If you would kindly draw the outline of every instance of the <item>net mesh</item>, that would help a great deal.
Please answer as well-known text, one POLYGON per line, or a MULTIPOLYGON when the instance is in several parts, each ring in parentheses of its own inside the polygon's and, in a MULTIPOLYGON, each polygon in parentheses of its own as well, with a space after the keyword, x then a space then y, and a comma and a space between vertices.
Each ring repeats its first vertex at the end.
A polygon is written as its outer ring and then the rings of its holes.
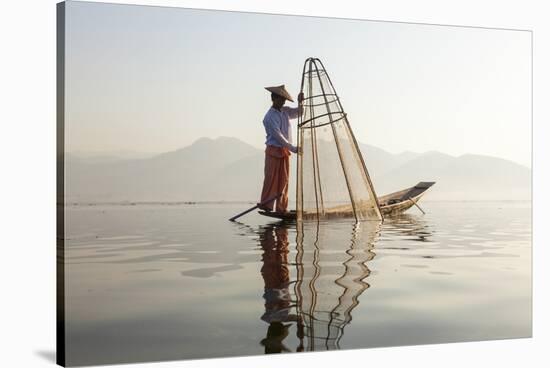
POLYGON ((305 61, 302 79, 302 90, 304 94, 303 113, 299 119, 298 130, 298 145, 300 149, 297 172, 297 220, 314 218, 321 219, 336 217, 354 217, 358 220, 378 220, 382 218, 373 186, 348 120, 327 72, 319 59, 310 58, 305 61))

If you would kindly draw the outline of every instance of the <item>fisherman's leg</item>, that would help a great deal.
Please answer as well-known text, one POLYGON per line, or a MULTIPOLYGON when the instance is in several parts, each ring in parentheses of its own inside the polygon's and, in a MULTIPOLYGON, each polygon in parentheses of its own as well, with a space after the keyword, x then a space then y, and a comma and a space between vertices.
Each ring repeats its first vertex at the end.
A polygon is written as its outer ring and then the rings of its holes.
MULTIPOLYGON (((277 186, 278 182, 277 178, 278 174, 278 167, 277 158, 273 157, 266 152, 265 160, 264 173, 264 180, 260 203, 266 200, 275 196, 279 193, 277 186)), ((275 200, 272 200, 260 206, 261 209, 272 211, 275 200)))
POLYGON ((289 156, 285 156, 281 161, 279 173, 279 189, 282 194, 279 198, 277 202, 277 212, 286 212, 288 207, 288 194, 289 172, 290 160, 289 156))

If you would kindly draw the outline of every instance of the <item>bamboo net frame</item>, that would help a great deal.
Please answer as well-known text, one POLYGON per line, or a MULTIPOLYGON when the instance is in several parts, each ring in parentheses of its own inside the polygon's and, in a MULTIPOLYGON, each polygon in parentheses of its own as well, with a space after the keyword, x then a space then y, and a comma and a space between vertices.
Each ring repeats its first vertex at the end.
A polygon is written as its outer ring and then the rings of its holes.
POLYGON ((299 149, 297 171, 296 200, 298 221, 306 219, 323 219, 345 217, 351 217, 358 221, 363 220, 381 220, 382 217, 375 191, 363 158, 343 107, 323 64, 318 58, 307 58, 304 64, 301 83, 301 91, 304 95, 303 111, 298 121, 298 145, 299 149))

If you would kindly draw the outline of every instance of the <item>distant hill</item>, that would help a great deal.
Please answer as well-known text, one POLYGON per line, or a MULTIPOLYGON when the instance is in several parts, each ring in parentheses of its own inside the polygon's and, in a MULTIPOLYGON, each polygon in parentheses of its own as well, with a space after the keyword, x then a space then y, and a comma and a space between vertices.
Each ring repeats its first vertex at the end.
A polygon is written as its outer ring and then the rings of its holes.
MULTIPOLYGON (((264 155, 263 151, 235 138, 223 137, 217 139, 201 138, 189 146, 174 151, 143 158, 123 159, 108 155, 108 159, 66 155, 66 188, 67 200, 71 202, 150 201, 256 201, 260 194, 262 184, 264 155)), ((478 155, 466 155, 455 157, 438 152, 391 154, 379 148, 359 143, 361 150, 378 195, 384 194, 411 186, 420 181, 437 181, 436 185, 426 194, 426 199, 445 200, 531 199, 531 169, 503 159, 478 155)), ((294 160, 291 169, 290 197, 294 198, 295 175, 296 169, 294 160)))
POLYGON ((178 201, 231 200, 247 200, 252 198, 250 187, 257 186, 257 171, 252 168, 250 175, 255 178, 247 183, 240 177, 233 175, 226 169, 246 158, 261 157, 262 151, 235 138, 222 137, 217 139, 201 138, 189 146, 178 150, 161 154, 145 159, 121 160, 110 162, 87 162, 81 159, 75 160, 68 156, 66 162, 66 193, 68 201, 178 201), (236 193, 228 189, 233 186, 237 187, 236 193))
POLYGON ((113 151, 106 154, 104 153, 78 151, 78 152, 65 153, 65 159, 74 161, 78 160, 85 163, 100 163, 115 162, 120 160, 149 158, 155 156, 157 153, 149 153, 130 151, 113 151))
POLYGON ((421 154, 410 152, 406 152, 398 154, 393 154, 376 147, 358 142, 359 147, 363 155, 366 164, 371 175, 381 176, 395 168, 419 156, 421 154))
POLYGON ((427 152, 394 168, 380 177, 372 178, 379 191, 390 192, 400 189, 406 182, 413 183, 424 180, 436 181, 437 183, 428 194, 427 198, 442 200, 499 200, 503 199, 528 200, 531 196, 531 169, 503 159, 486 156, 469 154, 455 157, 436 152, 427 152))

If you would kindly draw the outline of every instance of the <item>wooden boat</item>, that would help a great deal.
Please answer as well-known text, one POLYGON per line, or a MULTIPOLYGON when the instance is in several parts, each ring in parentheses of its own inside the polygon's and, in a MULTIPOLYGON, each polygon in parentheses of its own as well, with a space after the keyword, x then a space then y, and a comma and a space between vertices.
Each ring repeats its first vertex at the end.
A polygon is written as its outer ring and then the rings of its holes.
MULTIPOLYGON (((383 216, 393 216, 404 212, 416 204, 416 203, 435 182, 420 182, 414 186, 379 197, 378 200, 381 212, 383 216)), ((287 221, 292 221, 296 220, 296 211, 292 210, 284 213, 276 212, 258 211, 261 215, 287 221)))

